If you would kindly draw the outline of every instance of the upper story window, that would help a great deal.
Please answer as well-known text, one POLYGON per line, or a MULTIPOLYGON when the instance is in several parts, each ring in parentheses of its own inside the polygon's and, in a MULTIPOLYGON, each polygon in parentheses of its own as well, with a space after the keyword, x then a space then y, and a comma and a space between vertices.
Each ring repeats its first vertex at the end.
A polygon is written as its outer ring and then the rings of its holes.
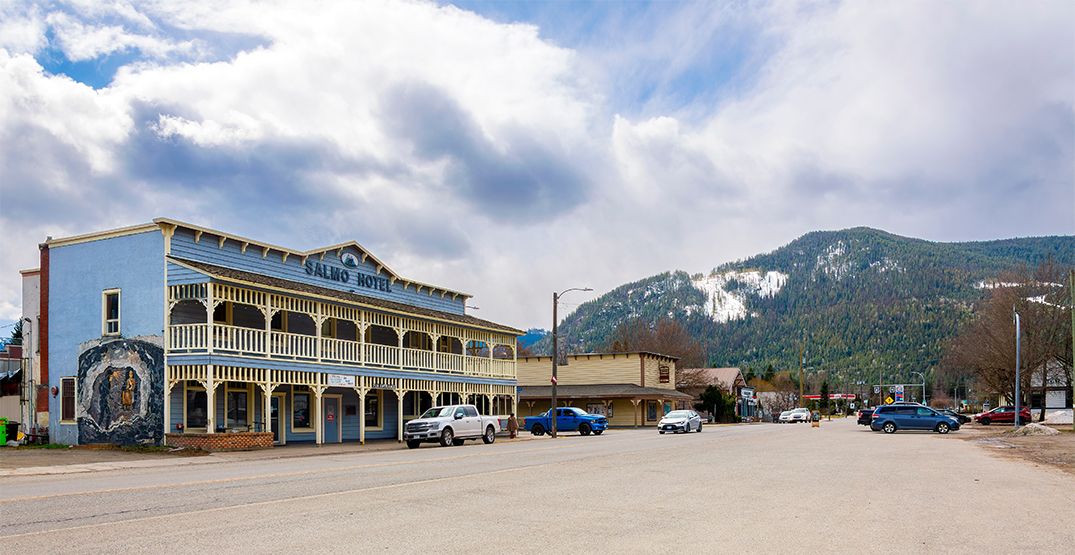
POLYGON ((660 364, 659 367, 659 383, 670 383, 670 365, 660 364))
POLYGON ((120 335, 120 289, 103 290, 102 297, 102 335, 120 335))

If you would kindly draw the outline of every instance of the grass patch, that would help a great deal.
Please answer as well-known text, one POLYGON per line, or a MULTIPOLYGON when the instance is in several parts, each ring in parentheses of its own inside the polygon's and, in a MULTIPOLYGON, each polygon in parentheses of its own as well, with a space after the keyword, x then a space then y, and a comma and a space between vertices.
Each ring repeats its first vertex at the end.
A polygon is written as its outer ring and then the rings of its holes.
POLYGON ((49 444, 27 444, 18 446, 16 449, 68 449, 72 447, 72 446, 64 444, 57 444, 51 443, 49 444))

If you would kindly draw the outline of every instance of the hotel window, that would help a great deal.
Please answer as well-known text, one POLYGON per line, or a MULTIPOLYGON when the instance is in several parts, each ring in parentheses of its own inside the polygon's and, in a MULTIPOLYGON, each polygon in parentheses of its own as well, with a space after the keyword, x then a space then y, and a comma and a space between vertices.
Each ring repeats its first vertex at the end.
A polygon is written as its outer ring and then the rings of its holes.
POLYGON ((295 391, 292 397, 292 430, 311 428, 310 412, 311 402, 311 393, 303 391, 295 391))
POLYGON ((61 379, 61 421, 66 422, 75 422, 75 377, 66 377, 61 379))
POLYGON ((206 428, 208 424, 208 414, 207 395, 205 389, 201 388, 188 386, 185 391, 185 417, 184 430, 206 428))
POLYGON ((248 402, 249 396, 249 391, 245 384, 237 383, 228 383, 226 394, 226 427, 231 428, 236 428, 247 427, 249 424, 249 406, 248 402))
POLYGON ((670 379, 670 366, 662 364, 659 367, 659 383, 669 383, 670 379))
POLYGON ((120 335, 120 289, 104 290, 102 296, 102 335, 120 335))
POLYGON ((365 401, 365 412, 364 416, 366 428, 377 428, 381 427, 380 418, 380 390, 375 391, 370 391, 367 395, 365 401))

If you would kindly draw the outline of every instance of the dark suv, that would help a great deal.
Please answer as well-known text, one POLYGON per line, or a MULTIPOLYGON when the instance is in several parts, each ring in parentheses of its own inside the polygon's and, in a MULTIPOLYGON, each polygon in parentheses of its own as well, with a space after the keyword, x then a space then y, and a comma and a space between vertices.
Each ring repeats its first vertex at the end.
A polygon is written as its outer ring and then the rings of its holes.
POLYGON ((876 408, 872 416, 871 429, 875 431, 883 431, 890 434, 898 430, 927 430, 945 434, 952 430, 958 430, 961 426, 956 419, 942 414, 926 406, 909 404, 907 405, 885 405, 876 408))

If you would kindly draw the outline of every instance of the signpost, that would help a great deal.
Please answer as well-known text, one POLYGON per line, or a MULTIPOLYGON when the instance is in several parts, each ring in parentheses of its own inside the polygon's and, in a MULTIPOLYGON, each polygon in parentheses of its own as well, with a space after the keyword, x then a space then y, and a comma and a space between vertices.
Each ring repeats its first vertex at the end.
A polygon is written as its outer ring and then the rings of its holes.
POLYGON ((904 401, 904 386, 901 384, 895 386, 895 397, 897 401, 904 401))

